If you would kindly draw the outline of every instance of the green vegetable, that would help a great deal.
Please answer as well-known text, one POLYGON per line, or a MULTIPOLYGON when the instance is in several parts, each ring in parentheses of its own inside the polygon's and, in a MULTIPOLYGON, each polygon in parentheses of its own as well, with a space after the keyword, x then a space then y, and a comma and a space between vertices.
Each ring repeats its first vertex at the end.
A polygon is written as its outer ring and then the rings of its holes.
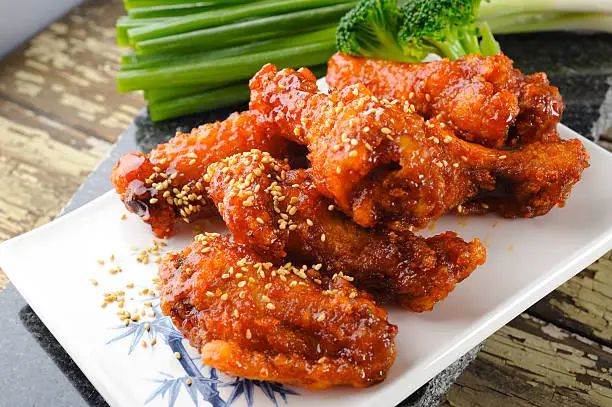
POLYGON ((400 28, 400 19, 401 15, 397 7, 397 0, 365 0, 359 2, 357 6, 344 16, 340 21, 336 36, 338 50, 346 54, 351 55, 398 60, 402 61, 406 59, 402 48, 397 40, 397 34, 400 28))
POLYGON ((182 65, 227 57, 271 51, 275 51, 279 49, 324 42, 331 42, 335 38, 336 26, 333 24, 318 30, 295 35, 290 37, 284 36, 277 38, 211 51, 201 52, 186 55, 174 54, 148 55, 140 55, 135 52, 128 53, 123 55, 121 61, 121 69, 125 70, 173 66, 174 65, 182 65))
POLYGON ((249 100, 249 90, 248 85, 241 83, 242 84, 228 86, 221 88, 203 92, 188 96, 167 100, 163 100, 156 103, 150 103, 149 108, 149 112, 152 120, 158 121, 203 111, 230 106, 249 100))
POLYGON ((493 55, 499 53, 499 47, 492 37, 486 23, 476 24, 476 18, 479 10, 480 0, 412 0, 400 8, 403 18, 403 25, 398 35, 398 40, 402 45, 405 53, 420 61, 429 54, 433 53, 453 60, 470 53, 485 55, 493 55), (486 41, 480 42, 480 38, 486 35, 486 41))
POLYGON ((335 45, 332 38, 330 41, 270 51, 224 58, 216 60, 205 60, 200 62, 157 68, 136 69, 119 72, 117 78, 118 88, 121 92, 160 87, 204 85, 214 87, 242 80, 247 80, 262 66, 267 63, 273 63, 282 67, 310 66, 324 63, 335 50, 335 45))
POLYGON ((312 28, 321 25, 326 25, 337 20, 351 8, 351 4, 340 4, 332 6, 325 7, 251 20, 175 35, 138 42, 134 46, 141 55, 151 55, 172 52, 176 53, 194 50, 201 51, 217 49, 263 39, 276 38, 312 28))
MULTIPOLYGON (((355 4, 357 1, 341 0, 269 0, 245 5, 241 5, 184 16, 172 22, 149 25, 131 30, 129 34, 131 39, 134 43, 200 30, 212 27, 217 27, 245 20, 257 21, 259 17, 275 16, 282 17, 288 13, 306 10, 311 10, 321 7, 338 5, 343 3, 348 4, 355 4)), ((269 30, 276 27, 268 26, 269 30)))
POLYGON ((577 13, 554 12, 550 13, 524 13, 511 14, 489 18, 487 22, 493 32, 497 34, 527 33, 532 32, 559 31, 574 31, 603 32, 612 33, 612 14, 596 13, 577 13))
POLYGON ((363 0, 342 19, 338 27, 337 38, 338 49, 346 54, 410 62, 419 62, 431 53, 454 60, 471 52, 485 55, 497 54, 499 48, 486 24, 476 22, 480 0, 410 0, 399 8, 396 0, 363 0))

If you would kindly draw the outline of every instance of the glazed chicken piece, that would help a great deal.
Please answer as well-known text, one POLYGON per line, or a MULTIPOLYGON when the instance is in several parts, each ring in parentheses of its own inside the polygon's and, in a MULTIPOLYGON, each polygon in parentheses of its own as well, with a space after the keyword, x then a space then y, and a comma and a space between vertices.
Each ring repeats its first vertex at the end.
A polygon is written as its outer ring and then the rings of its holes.
POLYGON ((267 152, 253 151, 232 156, 210 166, 205 177, 207 190, 237 242, 246 244, 269 259, 279 262, 286 258, 297 263, 317 263, 314 267, 329 276, 339 274, 354 282, 356 286, 375 295, 379 300, 398 303, 404 307, 418 312, 431 310, 436 303, 445 298, 454 287, 485 261, 485 250, 477 238, 468 244, 451 231, 425 239, 408 231, 396 232, 381 228, 367 230, 360 227, 338 211, 318 193, 308 171, 301 169, 293 170, 286 164, 273 158, 267 152))
POLYGON ((260 111, 279 126, 279 133, 307 146, 310 152, 311 174, 318 190, 361 226, 370 227, 382 222, 397 230, 426 226, 429 222, 452 210, 462 211, 466 201, 478 202, 482 210, 495 210, 507 217, 531 217, 545 214, 556 205, 562 205, 588 165, 588 155, 579 140, 538 141, 509 151, 488 148, 459 139, 451 129, 437 118, 425 121, 409 102, 390 101, 376 98, 363 84, 350 85, 328 95, 318 92, 314 75, 307 69, 277 71, 273 65, 266 65, 251 81, 251 109, 260 111))
POLYGON ((537 141, 558 141, 556 128, 565 106, 557 88, 550 84, 545 73, 541 72, 526 76, 513 67, 513 61, 501 53, 495 56, 468 55, 452 62, 446 59, 425 63, 411 64, 355 57, 337 53, 328 61, 327 83, 332 87, 340 89, 354 83, 364 83, 377 97, 406 100, 415 106, 416 112, 428 119, 440 115, 440 119, 449 123, 460 137, 490 147, 498 148, 505 145, 523 145, 537 141))
POLYGON ((274 132, 275 128, 256 112, 245 112, 231 114, 225 121, 206 124, 194 129, 189 133, 179 133, 167 143, 159 145, 148 154, 134 152, 123 155, 113 170, 111 181, 129 211, 137 214, 145 222, 151 225, 154 233, 157 237, 168 237, 173 234, 175 224, 181 220, 188 223, 200 217, 210 215, 213 210, 199 181, 208 165, 230 155, 255 148, 261 148, 279 157, 284 155, 288 148, 288 142, 274 132))
POLYGON ((371 301, 368 295, 357 290, 344 278, 325 279, 315 270, 306 266, 299 268, 289 265, 274 267, 248 248, 218 234, 197 235, 195 241, 180 253, 170 253, 164 258, 159 271, 161 281, 160 294, 162 313, 170 316, 174 323, 200 352, 204 363, 231 375, 252 379, 299 385, 313 389, 323 389, 337 385, 364 387, 383 381, 395 358, 394 338, 398 328, 388 322, 386 312, 371 301))

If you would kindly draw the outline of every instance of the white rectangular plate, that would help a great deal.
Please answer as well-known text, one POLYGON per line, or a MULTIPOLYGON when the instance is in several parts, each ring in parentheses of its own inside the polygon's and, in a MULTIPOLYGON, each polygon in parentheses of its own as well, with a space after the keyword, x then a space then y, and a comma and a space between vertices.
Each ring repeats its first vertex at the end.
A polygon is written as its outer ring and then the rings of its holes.
MULTIPOLYGON (((143 248, 151 244, 152 236, 149 228, 132 215, 122 220, 125 210, 117 195, 110 192, 91 203, 42 227, 0 245, 0 264, 11 280, 47 326, 112 407, 131 407, 143 405, 150 396, 149 406, 169 406, 176 399, 175 406, 192 406, 190 390, 215 391, 215 386, 196 379, 210 376, 208 368, 186 370, 200 386, 185 386, 186 372, 174 353, 178 349, 186 357, 182 345, 196 361, 197 353, 172 335, 159 315, 149 324, 154 328, 135 341, 135 349, 129 355, 130 342, 145 323, 122 329, 116 315, 116 303, 101 309, 103 292, 122 289, 126 291, 126 309, 142 308, 145 297, 137 294, 145 287, 152 287, 151 279, 156 275, 156 265, 152 260, 147 266, 138 262, 133 247, 143 248), (150 341, 153 334, 157 335, 158 345, 141 347, 142 338, 150 341), (106 344, 114 337, 132 331, 125 339, 106 344), (113 275, 107 271, 119 264, 123 272, 113 275), (157 388, 165 384, 166 393, 154 395, 157 388), (130 282, 136 283, 134 289, 124 288, 130 282), (96 279, 100 284, 94 287, 89 279, 96 279), (105 265, 98 264, 97 259, 105 259, 105 265), (116 257, 112 263, 108 258, 112 253, 116 257)), ((559 127, 563 137, 580 137, 591 155, 591 167, 587 169, 564 208, 555 208, 548 215, 534 219, 508 220, 495 216, 460 218, 445 215, 428 234, 449 230, 457 231, 464 239, 479 237, 488 248, 487 263, 456 288, 454 292, 432 312, 419 314, 395 309, 390 309, 390 320, 399 326, 397 340, 397 359, 385 382, 367 389, 341 388, 318 392, 295 389, 300 395, 286 394, 281 387, 274 394, 278 401, 285 394, 290 406, 350 406, 395 405, 463 354, 604 253, 612 247, 612 189, 609 184, 612 173, 612 155, 564 126, 559 127)), ((223 386, 234 380, 221 374, 215 406, 222 406, 237 386, 223 386)), ((252 395, 255 406, 274 405, 257 385, 252 395)), ((191 240, 188 232, 168 241, 168 248, 182 248, 191 240)), ((224 231, 224 226, 217 221, 205 226, 208 231, 224 231)), ((233 405, 246 405, 247 392, 237 396, 233 405)), ((203 406, 202 394, 194 393, 203 406)), ((241 386, 249 391, 248 382, 241 386)))

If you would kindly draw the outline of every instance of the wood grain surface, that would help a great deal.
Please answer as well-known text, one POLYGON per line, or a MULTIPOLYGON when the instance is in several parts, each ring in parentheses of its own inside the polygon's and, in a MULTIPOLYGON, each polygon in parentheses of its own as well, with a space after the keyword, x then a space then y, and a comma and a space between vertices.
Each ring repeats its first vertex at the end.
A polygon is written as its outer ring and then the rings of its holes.
MULTIPOLYGON (((0 184, 5 192, 0 197, 0 240, 8 239, 50 221, 70 198, 83 180, 109 150, 112 143, 145 104, 139 94, 117 94, 114 79, 121 50, 115 44, 114 20, 123 12, 121 1, 94 1, 86 3, 46 29, 0 63, 0 184)), ((484 406, 612 406, 612 251, 489 338, 475 362, 463 373, 447 395, 445 406, 484 406)), ((612 145, 612 136, 608 134, 601 144, 609 149, 612 145)), ((6 284, 6 278, 0 271, 0 288, 6 284)))

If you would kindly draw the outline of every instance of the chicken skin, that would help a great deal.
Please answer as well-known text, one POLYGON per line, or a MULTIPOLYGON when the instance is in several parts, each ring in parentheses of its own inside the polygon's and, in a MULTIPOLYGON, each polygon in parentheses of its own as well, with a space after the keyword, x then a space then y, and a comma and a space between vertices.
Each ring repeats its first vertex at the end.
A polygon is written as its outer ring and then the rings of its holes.
POLYGON ((299 263, 318 263, 314 267, 329 276, 339 274, 354 282, 356 286, 375 295, 379 300, 398 303, 404 307, 418 312, 431 310, 436 303, 445 298, 454 287, 485 261, 485 249, 477 239, 469 243, 449 232, 425 239, 407 231, 396 233, 383 228, 364 230, 335 209, 317 191, 307 170, 293 170, 285 163, 257 150, 232 156, 210 166, 205 177, 207 190, 237 242, 246 244, 267 258, 277 262, 287 259, 299 263))
POLYGON ((544 72, 526 76, 513 67, 513 61, 501 53, 495 56, 469 55, 452 62, 446 59, 424 63, 410 64, 384 60, 368 59, 337 53, 328 61, 327 83, 332 87, 340 89, 355 83, 364 83, 377 97, 384 98, 406 100, 415 106, 416 112, 428 119, 440 115, 440 119, 449 123, 461 138, 490 147, 498 148, 505 145, 523 145, 537 141, 558 141, 556 129, 565 106, 557 88, 550 84, 544 72))
POLYGON ((257 112, 245 112, 231 114, 225 121, 206 124, 194 129, 189 133, 178 133, 169 142, 159 145, 147 155, 135 152, 123 155, 113 170, 111 180, 115 189, 129 211, 138 214, 143 221, 151 225, 154 234, 158 237, 168 237, 173 234, 175 224, 181 220, 188 223, 198 218, 210 215, 214 208, 209 204, 202 186, 199 182, 208 165, 230 155, 255 148, 261 148, 277 156, 283 156, 288 148, 287 140, 274 133, 275 127, 271 125, 257 112))
POLYGON ((314 75, 306 69, 277 71, 273 65, 265 65, 251 81, 251 109, 259 111, 279 126, 279 133, 307 146, 310 152, 311 174, 318 190, 361 226, 368 227, 381 223, 398 230, 422 227, 445 213, 455 210, 463 214, 463 203, 475 201, 485 210, 495 210, 507 217, 529 217, 543 215, 556 205, 562 205, 588 165, 588 155, 579 140, 537 141, 510 151, 489 148, 457 138, 452 129, 437 117, 427 121, 417 114, 412 103, 377 99, 363 84, 350 85, 328 95, 318 92, 314 75))
POLYGON ((160 295, 162 312, 171 317, 175 325, 201 353, 203 362, 226 373, 246 378, 298 385, 313 389, 323 389, 337 385, 360 387, 370 386, 383 380, 395 359, 394 339, 398 328, 388 322, 386 312, 342 277, 326 279, 315 270, 306 266, 299 268, 289 265, 274 267, 248 248, 218 234, 199 235, 184 251, 170 253, 163 259, 159 272, 161 282, 160 295))

